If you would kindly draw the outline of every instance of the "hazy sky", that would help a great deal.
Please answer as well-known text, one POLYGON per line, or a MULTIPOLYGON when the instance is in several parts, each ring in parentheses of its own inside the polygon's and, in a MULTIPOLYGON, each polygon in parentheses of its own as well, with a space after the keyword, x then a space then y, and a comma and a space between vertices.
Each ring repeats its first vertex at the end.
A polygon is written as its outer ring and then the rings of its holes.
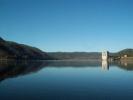
POLYGON ((27 44, 33 46, 35 46, 45 51, 101 51, 103 50, 118 51, 125 48, 133 48, 133 0, 0 0, 0 36, 8 40, 15 41, 21 43, 27 44))

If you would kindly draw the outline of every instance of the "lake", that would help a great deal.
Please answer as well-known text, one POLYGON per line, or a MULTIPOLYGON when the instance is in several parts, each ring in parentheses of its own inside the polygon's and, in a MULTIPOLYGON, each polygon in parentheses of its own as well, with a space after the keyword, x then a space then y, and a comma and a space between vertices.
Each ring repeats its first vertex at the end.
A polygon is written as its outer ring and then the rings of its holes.
POLYGON ((0 64, 0 99, 3 100, 120 100, 133 100, 133 62, 114 62, 112 63, 96 61, 1 61, 0 64))

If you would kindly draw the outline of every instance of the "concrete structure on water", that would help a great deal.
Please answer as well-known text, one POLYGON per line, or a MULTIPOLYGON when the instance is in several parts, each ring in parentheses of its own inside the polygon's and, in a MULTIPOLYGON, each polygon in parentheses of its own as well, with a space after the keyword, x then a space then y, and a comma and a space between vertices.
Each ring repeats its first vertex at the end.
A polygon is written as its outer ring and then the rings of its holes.
POLYGON ((109 56, 109 52, 108 51, 104 51, 103 53, 102 51, 102 69, 105 70, 109 70, 109 66, 108 62, 109 56))
POLYGON ((102 60, 108 60, 109 56, 109 52, 108 51, 104 51, 103 53, 102 51, 102 60))

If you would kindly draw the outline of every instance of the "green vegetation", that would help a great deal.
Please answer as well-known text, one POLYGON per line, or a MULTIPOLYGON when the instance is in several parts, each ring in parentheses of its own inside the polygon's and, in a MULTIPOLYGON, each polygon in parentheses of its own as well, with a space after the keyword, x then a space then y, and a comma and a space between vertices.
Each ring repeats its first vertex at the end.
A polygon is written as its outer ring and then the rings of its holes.
POLYGON ((5 39, 0 38, 0 59, 18 59, 16 60, 21 59, 25 59, 36 60, 34 59, 43 60, 52 59, 51 57, 47 55, 48 54, 34 47, 28 46, 23 44, 19 44, 14 42, 3 40, 5 39))
POLYGON ((133 57, 133 49, 125 49, 117 53, 118 56, 122 56, 127 55, 127 57, 133 57))
POLYGON ((133 58, 133 49, 125 49, 123 50, 122 50, 116 53, 111 53, 109 54, 111 59, 112 58, 115 60, 129 60, 127 61, 131 60, 132 62, 133 58))
POLYGON ((47 54, 55 59, 60 60, 90 60, 93 59, 91 60, 97 59, 101 59, 101 53, 95 52, 52 52, 47 54))
MULTIPOLYGON (((15 42, 7 41, 3 39, 0 36, 0 59, 4 60, 5 59, 15 59, 20 60, 24 59, 33 60, 97 60, 101 59, 101 53, 99 52, 47 52, 47 53, 40 50, 40 49, 33 47, 22 44, 17 43, 15 42)), ((125 49, 116 53, 111 53, 109 54, 110 58, 112 58, 118 60, 121 58, 126 56, 127 57, 133 57, 133 49, 125 49)))

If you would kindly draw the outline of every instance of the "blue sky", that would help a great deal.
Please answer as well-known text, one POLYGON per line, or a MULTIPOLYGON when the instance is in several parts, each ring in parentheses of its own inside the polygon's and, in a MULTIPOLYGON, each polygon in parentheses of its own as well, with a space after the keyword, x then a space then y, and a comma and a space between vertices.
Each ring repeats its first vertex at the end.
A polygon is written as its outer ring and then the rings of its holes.
POLYGON ((133 5, 133 0, 0 0, 0 36, 8 40, 15 41, 21 43, 26 44, 37 47, 45 51, 51 51, 49 52, 58 51, 86 51, 88 52, 93 51, 97 51, 108 50, 113 52, 118 51, 125 48, 133 48, 133 5))

